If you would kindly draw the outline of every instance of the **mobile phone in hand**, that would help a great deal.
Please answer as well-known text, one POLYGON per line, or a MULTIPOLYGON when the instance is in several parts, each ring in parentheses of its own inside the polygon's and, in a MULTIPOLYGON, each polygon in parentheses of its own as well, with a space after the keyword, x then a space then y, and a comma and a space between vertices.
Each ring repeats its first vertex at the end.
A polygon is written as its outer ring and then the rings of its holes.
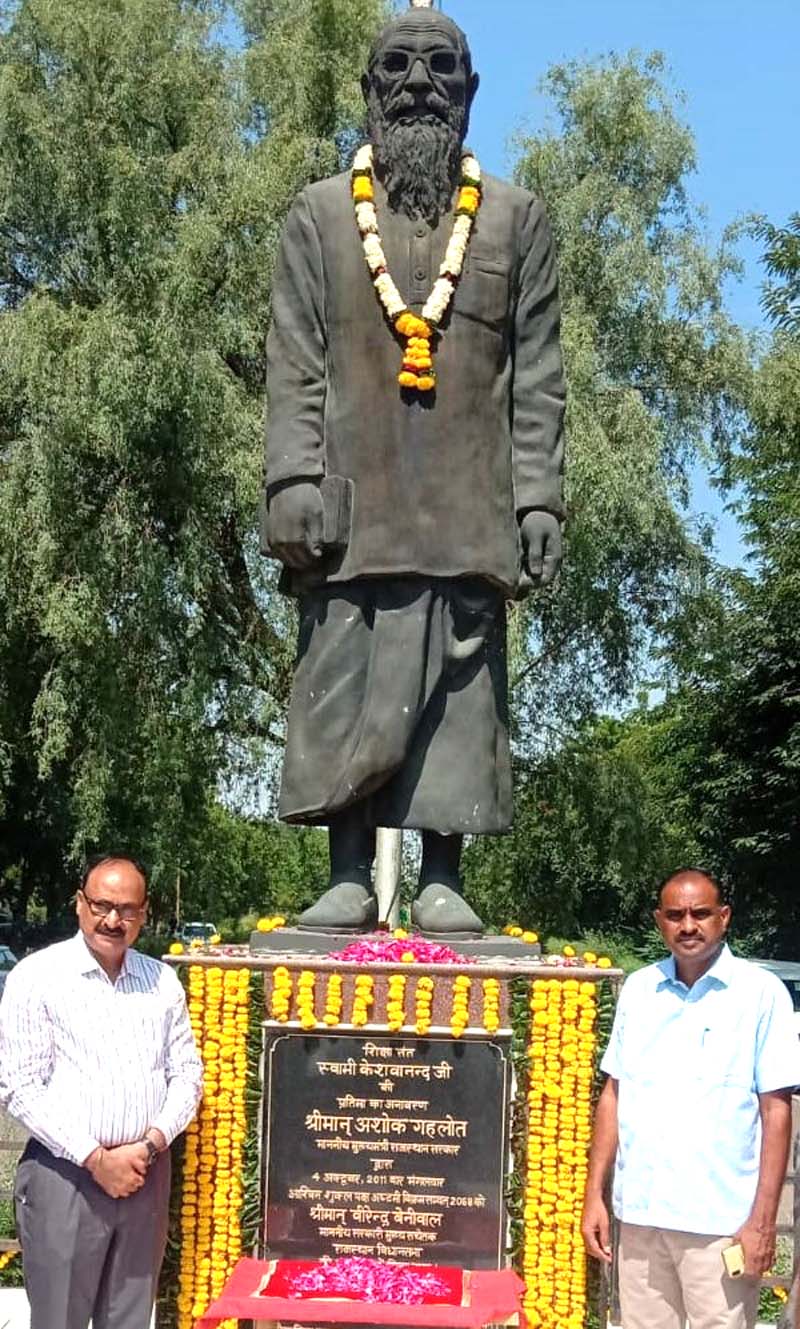
POLYGON ((743 1249, 739 1242, 735 1242, 722 1251, 722 1257, 725 1269, 729 1277, 733 1278, 737 1278, 743 1275, 745 1267, 745 1261, 743 1249))

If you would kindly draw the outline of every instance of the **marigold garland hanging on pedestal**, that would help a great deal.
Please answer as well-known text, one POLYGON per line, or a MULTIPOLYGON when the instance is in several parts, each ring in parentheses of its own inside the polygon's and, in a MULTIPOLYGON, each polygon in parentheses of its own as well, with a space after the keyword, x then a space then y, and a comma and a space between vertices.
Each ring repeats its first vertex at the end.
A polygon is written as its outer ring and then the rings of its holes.
POLYGON ((573 979, 541 979, 531 983, 529 1000, 530 1016, 527 1160, 523 1212, 524 1224, 523 1275, 526 1285, 523 1306, 530 1329, 583 1329, 586 1306, 586 1257, 580 1225, 591 1134, 591 1099, 596 1039, 597 984, 573 979))
MULTIPOLYGON (((591 1101, 597 1034, 597 983, 567 976, 578 956, 547 957, 568 969, 564 977, 529 979, 522 1001, 529 1020, 527 1036, 515 1015, 513 1025, 527 1041, 527 1079, 522 1156, 518 1154, 522 1190, 519 1216, 523 1222, 519 1269, 526 1281, 524 1308, 530 1329, 583 1329, 586 1310, 586 1259, 579 1226, 591 1129, 591 1101)), ((220 1292, 242 1251, 242 1206, 244 1189, 252 1184, 243 1150, 247 1126, 247 1081, 255 1082, 257 1056, 248 1051, 253 994, 264 992, 262 980, 247 967, 228 969, 190 962, 187 968, 189 1014, 205 1067, 205 1096, 197 1120, 187 1129, 179 1213, 180 1259, 177 1290, 166 1302, 175 1308, 177 1329, 188 1329, 220 1292)), ((307 967, 293 972, 282 962, 275 966, 267 999, 268 1014, 280 1027, 291 1023, 307 1032, 362 1027, 377 1020, 390 1032, 429 1036, 435 1012, 439 1024, 445 1011, 453 1038, 494 1033, 508 1024, 511 1014, 506 980, 460 973, 458 956, 451 975, 414 974, 414 938, 403 938, 399 972, 344 974, 307 967)), ((606 970, 611 962, 587 951, 582 963, 606 970)), ((256 1014, 251 1028, 257 1031, 262 1016, 256 1014)))
POLYGON ((196 1120, 187 1128, 183 1167, 180 1270, 177 1303, 178 1329, 189 1329, 220 1292, 242 1252, 241 1224, 243 1149, 247 1125, 245 1100, 250 994, 250 972, 246 969, 223 969, 191 965, 188 977, 188 1000, 190 1020, 204 1064, 204 1097, 196 1120))

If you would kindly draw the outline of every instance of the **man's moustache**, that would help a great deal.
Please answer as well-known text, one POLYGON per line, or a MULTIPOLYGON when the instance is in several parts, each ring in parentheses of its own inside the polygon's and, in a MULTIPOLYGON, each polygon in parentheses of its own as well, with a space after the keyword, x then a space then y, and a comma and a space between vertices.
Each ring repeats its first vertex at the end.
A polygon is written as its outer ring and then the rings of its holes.
POLYGON ((396 103, 390 108, 390 117, 395 120, 407 117, 421 118, 427 116, 434 116, 439 120, 448 122, 449 102, 435 94, 431 94, 422 104, 415 98, 407 95, 400 97, 396 103))

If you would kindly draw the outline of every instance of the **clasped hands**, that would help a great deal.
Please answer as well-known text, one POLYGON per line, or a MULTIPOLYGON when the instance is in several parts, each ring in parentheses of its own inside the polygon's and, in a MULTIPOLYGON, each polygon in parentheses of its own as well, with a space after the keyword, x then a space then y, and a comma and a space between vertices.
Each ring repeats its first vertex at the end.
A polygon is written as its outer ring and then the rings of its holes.
MULTIPOLYGON (((290 568, 301 571, 313 567, 323 554, 323 505, 318 484, 312 480, 298 479, 279 488, 271 494, 269 501, 269 540, 273 555, 290 568)), ((542 509, 533 509, 524 515, 519 526, 525 570, 534 586, 546 586, 553 581, 560 565, 562 552, 560 523, 554 515, 542 509)))
MULTIPOLYGON (((122 1198, 135 1193, 144 1183, 150 1164, 150 1153, 145 1143, 141 1140, 108 1148, 100 1146, 89 1155, 84 1164, 96 1183, 112 1198, 122 1198)), ((161 1133, 152 1127, 148 1134, 161 1153, 166 1147, 166 1140, 161 1133)))

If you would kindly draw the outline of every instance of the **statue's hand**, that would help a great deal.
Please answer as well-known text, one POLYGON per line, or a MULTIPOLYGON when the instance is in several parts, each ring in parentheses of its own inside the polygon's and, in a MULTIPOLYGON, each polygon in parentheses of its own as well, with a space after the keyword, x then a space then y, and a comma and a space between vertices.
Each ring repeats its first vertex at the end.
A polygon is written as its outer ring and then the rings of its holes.
POLYGON ((553 581, 560 567, 562 556, 562 540, 560 523, 554 515, 544 510, 535 510, 525 514, 520 529, 525 564, 531 580, 535 586, 546 586, 553 581))
POLYGON ((312 482, 301 480, 278 489, 269 499, 269 538, 271 550, 274 556, 290 568, 301 570, 312 567, 323 554, 323 504, 318 485, 312 482))

